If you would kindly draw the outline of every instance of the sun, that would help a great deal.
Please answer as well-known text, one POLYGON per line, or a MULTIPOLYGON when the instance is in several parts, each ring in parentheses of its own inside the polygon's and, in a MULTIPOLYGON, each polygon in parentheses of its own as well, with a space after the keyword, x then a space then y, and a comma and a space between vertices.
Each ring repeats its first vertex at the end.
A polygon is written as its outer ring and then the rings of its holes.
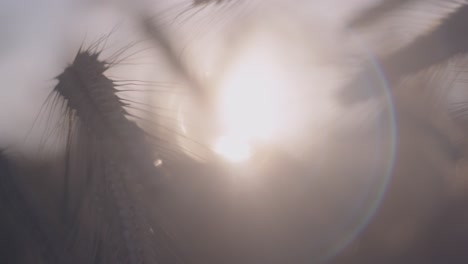
POLYGON ((229 161, 233 163, 237 163, 244 162, 250 159, 251 155, 251 148, 248 143, 234 137, 224 136, 219 138, 215 145, 214 150, 215 152, 223 157, 229 161))
POLYGON ((261 45, 254 45, 255 48, 245 51, 239 56, 237 61, 233 62, 228 69, 223 79, 219 84, 220 92, 218 99, 218 115, 222 129, 222 133, 214 144, 214 151, 228 160, 234 162, 247 161, 251 156, 251 142, 269 142, 277 138, 282 118, 282 104, 283 96, 282 92, 286 86, 282 77, 282 71, 277 68, 278 63, 271 54, 261 45))

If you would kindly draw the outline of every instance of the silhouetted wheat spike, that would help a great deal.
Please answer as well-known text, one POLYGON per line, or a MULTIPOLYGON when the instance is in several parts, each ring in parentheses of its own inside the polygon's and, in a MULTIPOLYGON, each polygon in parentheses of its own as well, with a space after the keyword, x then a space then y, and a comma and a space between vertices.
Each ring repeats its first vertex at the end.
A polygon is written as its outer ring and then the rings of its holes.
POLYGON ((66 167, 64 176, 69 185, 64 191, 63 223, 66 231, 62 240, 66 241, 61 261, 67 263, 178 263, 178 257, 169 243, 167 235, 158 224, 156 206, 161 175, 154 166, 151 149, 145 139, 145 134, 134 122, 127 120, 125 106, 116 94, 117 90, 113 81, 103 75, 111 64, 98 59, 100 53, 93 50, 96 44, 87 50, 80 49, 73 62, 57 78, 59 82, 53 92, 64 100, 65 112, 70 116, 73 135, 68 141, 66 167))
MULTIPOLYGON (((2 214, 0 221, 0 234, 1 239, 0 246, 0 261, 3 263, 56 263, 57 252, 54 251, 52 244, 42 227, 38 215, 21 188, 15 164, 11 159, 6 157, 2 151, 0 151, 0 210, 2 214)), ((21 166, 27 166, 23 162, 21 166)))
POLYGON ((374 89, 374 87, 382 86, 381 81, 386 82, 389 87, 392 87, 400 81, 403 77, 414 74, 430 67, 444 62, 458 55, 466 54, 468 51, 468 37, 466 25, 468 22, 468 5, 464 5, 453 13, 431 32, 416 39, 408 45, 385 57, 377 60, 379 62, 368 67, 360 74, 344 89, 340 95, 340 99, 345 103, 352 103, 379 95, 382 89, 374 89), (377 64, 380 69, 374 70, 377 64), (379 76, 381 71, 384 76, 379 76))

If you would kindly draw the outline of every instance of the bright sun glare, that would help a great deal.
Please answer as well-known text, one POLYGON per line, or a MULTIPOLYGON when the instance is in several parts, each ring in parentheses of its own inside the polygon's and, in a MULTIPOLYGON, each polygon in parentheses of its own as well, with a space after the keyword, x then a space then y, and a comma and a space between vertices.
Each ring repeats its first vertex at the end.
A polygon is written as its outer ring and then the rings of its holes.
POLYGON ((229 161, 234 163, 243 162, 247 160, 251 157, 251 148, 247 142, 240 141, 234 137, 226 136, 222 136, 217 142, 214 150, 218 154, 222 156, 229 161))
MULTIPOLYGON (((328 59, 324 60, 324 54, 309 52, 308 38, 304 38, 302 31, 286 31, 266 30, 261 26, 257 28, 253 28, 251 32, 243 32, 242 39, 222 52, 228 52, 230 56, 224 56, 223 66, 220 72, 215 63, 205 69, 210 73, 207 80, 212 80, 209 91, 216 91, 215 103, 214 116, 210 116, 206 125, 204 119, 186 124, 185 120, 197 120, 197 108, 189 105, 180 109, 178 118, 182 132, 194 138, 200 138, 203 145, 208 144, 210 155, 214 153, 229 162, 237 163, 246 162, 256 153, 263 153, 272 146, 299 153, 307 151, 312 143, 309 131, 314 130, 314 141, 319 141, 327 136, 324 129, 337 113, 337 107, 331 99, 340 83, 335 67, 330 67, 328 59)), ((183 141, 188 149, 187 153, 205 153, 206 147, 202 150, 188 141, 183 141), (193 146, 194 152, 189 148, 193 146)), ((270 28, 271 24, 265 25, 270 28)))
POLYGON ((248 160, 251 155, 251 147, 249 144, 253 141, 271 141, 276 135, 281 117, 280 105, 281 91, 285 86, 282 80, 280 71, 273 66, 279 63, 272 61, 272 54, 266 51, 264 47, 257 45, 258 49, 250 50, 242 55, 239 60, 232 64, 220 86, 221 90, 219 101, 219 109, 220 119, 224 130, 224 135, 220 136, 214 147, 215 152, 232 162, 239 162, 248 160))

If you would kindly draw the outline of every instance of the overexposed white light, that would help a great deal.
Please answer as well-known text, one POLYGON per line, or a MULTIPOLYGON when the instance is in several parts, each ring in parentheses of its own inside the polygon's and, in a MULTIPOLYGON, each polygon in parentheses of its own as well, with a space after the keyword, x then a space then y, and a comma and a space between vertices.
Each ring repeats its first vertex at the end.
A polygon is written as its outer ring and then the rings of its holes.
MULTIPOLYGON (((312 45, 317 52, 311 52, 310 38, 304 37, 302 30, 297 30, 297 26, 293 23, 286 27, 282 20, 277 29, 271 27, 272 22, 252 28, 252 32, 243 34, 240 44, 231 49, 229 59, 226 63, 227 67, 223 68, 220 77, 215 85, 218 93, 217 103, 218 125, 217 131, 218 136, 243 142, 247 145, 253 143, 258 146, 279 145, 297 153, 306 150, 312 139, 319 141, 321 137, 326 137, 326 130, 322 129, 327 126, 337 112, 333 102, 335 94, 334 89, 339 86, 339 77, 335 68, 328 59, 329 48, 320 44, 312 45), (311 139, 310 131, 315 131, 311 139)), ((224 152, 223 156, 228 155, 224 152)))
POLYGON ((224 136, 219 138, 215 145, 215 152, 231 162, 236 163, 247 161, 251 156, 251 149, 248 143, 231 136, 224 136))
POLYGON ((278 131, 282 124, 284 108, 282 106, 284 99, 284 90, 286 86, 279 68, 280 64, 275 58, 267 43, 261 41, 254 43, 250 43, 249 48, 238 55, 237 60, 232 62, 219 86, 220 92, 218 103, 219 118, 224 134, 215 145, 215 152, 231 161, 244 160, 250 158, 250 149, 249 142, 258 141, 271 141, 278 137, 278 131))
POLYGON ((278 75, 273 68, 273 64, 263 57, 258 55, 245 56, 244 58, 248 58, 237 64, 227 76, 221 86, 220 110, 221 116, 221 121, 224 127, 229 133, 246 140, 269 140, 273 137, 279 126, 280 108, 279 102, 281 95, 278 85, 281 81, 281 75, 278 75))

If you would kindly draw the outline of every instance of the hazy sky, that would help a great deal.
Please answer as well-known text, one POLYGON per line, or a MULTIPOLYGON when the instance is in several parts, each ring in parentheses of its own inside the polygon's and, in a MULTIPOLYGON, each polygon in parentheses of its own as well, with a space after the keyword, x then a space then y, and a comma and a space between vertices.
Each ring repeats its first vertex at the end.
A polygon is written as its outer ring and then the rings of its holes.
MULTIPOLYGON (((103 1, 99 4, 89 5, 95 1, 52 0, 1 0, 0 5, 0 77, 2 81, 2 93, 0 97, 0 103, 2 108, 0 112, 0 147, 14 143, 22 142, 27 131, 33 126, 34 120, 54 82, 50 80, 56 76, 71 59, 76 51, 77 44, 83 37, 84 31, 96 31, 103 35, 115 21, 107 20, 108 16, 99 14, 107 9, 105 5, 113 1, 103 1), (82 29, 74 32, 77 27, 82 29), (105 32, 98 32, 101 28, 105 32)), ((262 16, 262 5, 274 3, 279 5, 285 13, 291 12, 306 23, 316 23, 322 21, 322 26, 343 23, 343 17, 347 16, 352 11, 376 0, 354 0, 350 1, 334 0, 313 1, 301 0, 284 0, 266 1, 257 0, 239 4, 235 10, 227 12, 216 9, 207 9, 202 13, 183 23, 182 32, 198 32, 198 42, 193 42, 194 47, 206 45, 206 50, 200 57, 207 59, 216 55, 207 48, 224 36, 215 30, 210 35, 209 30, 199 28, 228 21, 225 27, 232 27, 242 20, 242 13, 255 10, 255 16, 262 16), (213 23, 208 19, 210 16, 214 18, 213 23), (226 14, 237 14, 237 16, 230 16, 226 14)), ((159 2, 159 12, 169 21, 183 10, 183 5, 189 2, 185 0, 166 0, 159 2)), ((152 3, 147 0, 139 2, 152 3)), ((176 25, 170 25, 176 28, 181 29, 176 25)), ((181 33, 186 37, 190 34, 181 33)), ((188 45, 192 42, 187 41, 188 45)))

